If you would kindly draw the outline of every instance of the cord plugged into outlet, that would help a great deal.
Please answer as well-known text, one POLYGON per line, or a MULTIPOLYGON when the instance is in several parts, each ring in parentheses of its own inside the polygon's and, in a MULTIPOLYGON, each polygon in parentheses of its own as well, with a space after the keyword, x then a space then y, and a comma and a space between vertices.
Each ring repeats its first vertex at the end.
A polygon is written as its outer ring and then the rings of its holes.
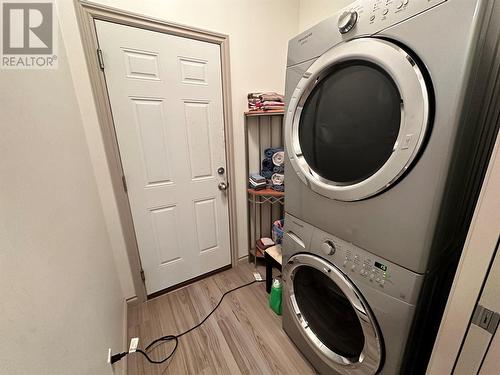
POLYGON ((112 349, 110 348, 108 348, 108 352, 107 361, 108 364, 112 365, 120 360, 125 356, 129 353, 127 352, 118 353, 113 355, 112 354, 112 349))
POLYGON ((154 340, 142 350, 138 348, 139 338, 132 338, 131 340, 129 352, 124 352, 111 355, 111 349, 109 349, 108 362, 112 365, 124 357, 129 354, 138 353, 145 357, 147 361, 153 364, 161 364, 169 360, 175 353, 178 346, 179 338, 187 334, 201 326, 218 308, 226 295, 242 288, 252 285, 252 284, 265 281, 259 273, 255 271, 254 276, 255 280, 249 282, 224 292, 216 305, 198 324, 179 334, 175 335, 167 335, 154 340), (150 350, 157 347, 157 344, 166 342, 173 341, 174 345, 170 352, 166 357, 156 360, 151 358, 149 355, 150 350))

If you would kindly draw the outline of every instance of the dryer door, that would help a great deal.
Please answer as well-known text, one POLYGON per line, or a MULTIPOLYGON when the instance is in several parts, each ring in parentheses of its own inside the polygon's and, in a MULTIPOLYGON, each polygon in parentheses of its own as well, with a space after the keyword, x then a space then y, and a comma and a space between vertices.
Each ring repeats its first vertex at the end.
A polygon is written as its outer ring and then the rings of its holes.
POLYGON ((285 298, 292 313, 292 318, 299 328, 301 333, 312 349, 339 373, 344 374, 375 374, 382 361, 382 345, 380 333, 374 317, 366 302, 358 290, 349 280, 346 276, 333 265, 319 257, 307 254, 299 254, 290 258, 284 269, 284 280, 287 286, 285 298))
POLYGON ((318 193, 333 199, 348 201, 365 199, 386 189, 402 175, 415 158, 423 142, 429 123, 429 95, 422 72, 414 59, 400 47, 388 41, 375 38, 361 38, 344 43, 329 50, 314 62, 303 76, 291 97, 286 116, 286 146, 291 163, 301 180, 318 193))

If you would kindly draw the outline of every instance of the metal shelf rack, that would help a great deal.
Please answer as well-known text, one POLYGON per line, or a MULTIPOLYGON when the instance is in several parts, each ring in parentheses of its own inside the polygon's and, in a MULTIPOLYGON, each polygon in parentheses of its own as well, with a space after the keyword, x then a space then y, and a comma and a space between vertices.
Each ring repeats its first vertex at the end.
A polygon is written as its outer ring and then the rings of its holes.
MULTIPOLYGON (((245 113, 246 164, 246 178, 251 173, 259 173, 261 168, 264 150, 270 147, 283 147, 283 121, 284 111, 250 111, 245 113)), ((283 208, 285 196, 285 192, 280 192, 270 189, 256 190, 247 188, 248 200, 248 247, 249 261, 253 260, 256 264, 258 258, 265 257, 256 248, 256 241, 262 237, 271 237, 271 228, 274 221, 283 217, 283 208)))

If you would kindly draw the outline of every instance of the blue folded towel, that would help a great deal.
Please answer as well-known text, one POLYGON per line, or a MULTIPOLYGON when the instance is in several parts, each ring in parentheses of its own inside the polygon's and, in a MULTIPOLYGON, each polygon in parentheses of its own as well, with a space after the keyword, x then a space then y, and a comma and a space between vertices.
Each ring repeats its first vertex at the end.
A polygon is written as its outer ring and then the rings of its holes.
POLYGON ((272 185, 271 188, 276 191, 280 192, 284 192, 285 190, 285 186, 283 185, 272 185))
POLYGON ((281 147, 277 147, 275 148, 269 148, 264 151, 265 156, 268 158, 272 158, 272 156, 277 152, 285 150, 281 147))
POLYGON ((284 166, 282 165, 280 166, 274 166, 273 168, 273 172, 276 173, 282 173, 280 174, 284 173, 284 166))
POLYGON ((262 176, 268 180, 271 179, 272 175, 273 175, 273 171, 269 170, 263 170, 261 173, 262 176))
POLYGON ((274 165, 274 164, 271 158, 264 158, 262 162, 262 171, 273 171, 274 165))

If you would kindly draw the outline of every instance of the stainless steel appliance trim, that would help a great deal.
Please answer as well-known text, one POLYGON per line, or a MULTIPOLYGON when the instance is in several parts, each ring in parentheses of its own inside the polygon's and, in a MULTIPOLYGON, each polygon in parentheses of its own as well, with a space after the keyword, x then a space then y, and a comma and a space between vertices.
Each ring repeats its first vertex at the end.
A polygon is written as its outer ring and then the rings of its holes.
POLYGON ((386 40, 371 37, 355 39, 334 47, 325 53, 312 64, 298 84, 291 98, 285 120, 285 126, 287 149, 291 163, 301 180, 313 190, 330 198, 345 201, 354 201, 364 199, 376 194, 386 189, 396 181, 407 169, 415 158, 422 144, 429 125, 429 101, 427 87, 423 74, 418 66, 408 53, 398 46, 386 40), (402 97, 401 110, 401 123, 397 139, 394 145, 392 154, 381 168, 365 180, 351 184, 340 184, 321 177, 310 167, 303 155, 299 140, 299 123, 304 104, 314 88, 327 74, 339 64, 354 60, 361 60, 373 63, 381 68, 393 79, 402 97), (405 137, 410 137, 410 143, 405 145, 405 137))

